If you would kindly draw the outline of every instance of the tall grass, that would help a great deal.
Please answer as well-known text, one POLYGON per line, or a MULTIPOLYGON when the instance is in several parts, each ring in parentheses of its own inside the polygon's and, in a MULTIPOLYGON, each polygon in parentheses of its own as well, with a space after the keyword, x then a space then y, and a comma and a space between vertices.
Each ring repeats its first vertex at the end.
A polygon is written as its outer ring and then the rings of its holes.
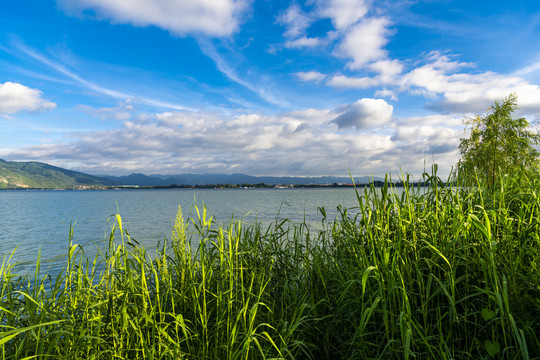
POLYGON ((338 219, 328 219, 323 207, 321 229, 316 231, 309 224, 278 220, 267 228, 233 221, 227 226, 217 226, 203 209, 193 208, 194 214, 186 221, 180 208, 170 237, 151 254, 131 238, 116 214, 107 251, 89 260, 83 249, 69 240, 67 267, 59 274, 42 274, 38 259, 35 274, 20 277, 13 273, 9 258, 4 261, 0 270, 0 355, 2 359, 47 358, 82 359, 417 359, 540 359, 540 184, 537 178, 502 178, 497 191, 444 187, 436 176, 426 177, 430 184, 428 189, 415 188, 405 180, 405 192, 396 192, 388 182, 382 189, 368 188, 358 191, 358 209, 339 209, 338 219))

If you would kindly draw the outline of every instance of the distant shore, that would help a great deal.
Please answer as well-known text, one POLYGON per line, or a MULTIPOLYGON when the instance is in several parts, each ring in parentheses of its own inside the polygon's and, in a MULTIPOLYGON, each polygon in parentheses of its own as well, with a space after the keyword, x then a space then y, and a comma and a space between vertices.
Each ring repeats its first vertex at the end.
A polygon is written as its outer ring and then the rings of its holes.
MULTIPOLYGON (((138 190, 153 189, 274 189, 289 189, 312 188, 361 188, 373 186, 374 187, 383 187, 386 182, 377 180, 371 183, 356 184, 350 183, 314 184, 287 184, 273 185, 264 183, 252 184, 200 184, 194 185, 180 184, 147 186, 135 185, 114 185, 110 186, 98 185, 81 185, 76 187, 60 188, 53 188, 39 187, 41 188, 24 187, 0 188, 0 190, 47 190, 51 191, 74 190, 119 190, 134 189, 138 190)), ((428 183, 420 182, 410 183, 407 186, 421 187, 428 186, 428 183)), ((390 185, 396 187, 404 187, 404 183, 400 181, 396 182, 389 182, 390 185)))

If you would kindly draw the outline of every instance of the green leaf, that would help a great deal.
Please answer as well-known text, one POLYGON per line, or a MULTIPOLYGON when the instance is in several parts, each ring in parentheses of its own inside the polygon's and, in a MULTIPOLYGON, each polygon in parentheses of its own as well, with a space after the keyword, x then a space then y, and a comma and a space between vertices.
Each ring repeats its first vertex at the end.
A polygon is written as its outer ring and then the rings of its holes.
POLYGON ((485 321, 491 320, 492 319, 496 316, 496 312, 492 310, 485 308, 483 308, 482 311, 482 316, 485 321))
POLYGON ((499 342, 495 340, 495 341, 486 340, 484 344, 484 346, 490 357, 494 357, 496 354, 500 352, 500 346, 499 342))
POLYGON ((8 342, 8 341, 22 333, 36 328, 43 327, 51 325, 60 323, 65 321, 67 320, 59 320, 55 321, 47 322, 30 326, 11 330, 6 332, 1 332, 0 335, 0 346, 8 342))

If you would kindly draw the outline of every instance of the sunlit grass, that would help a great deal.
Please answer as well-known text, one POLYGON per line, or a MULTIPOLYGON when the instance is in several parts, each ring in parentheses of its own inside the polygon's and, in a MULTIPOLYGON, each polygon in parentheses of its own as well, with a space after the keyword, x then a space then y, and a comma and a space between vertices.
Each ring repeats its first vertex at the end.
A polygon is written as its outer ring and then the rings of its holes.
POLYGON ((2 359, 44 358, 79 359, 271 359, 540 359, 540 184, 536 178, 503 178, 497 191, 486 193, 481 190, 444 187, 434 175, 427 190, 408 186, 403 193, 394 192, 390 186, 358 190, 358 209, 340 209, 338 219, 327 219, 324 208, 320 209, 323 219, 320 231, 307 224, 278 220, 267 228, 233 221, 227 226, 217 226, 203 209, 193 208, 193 216, 187 221, 179 210, 171 237, 150 253, 130 238, 119 216, 115 216, 107 251, 94 258, 86 258, 83 248, 69 241, 67 266, 60 274, 42 274, 38 260, 35 273, 21 277, 12 272, 13 266, 7 257, 2 264, 0 278, 0 353, 2 359))

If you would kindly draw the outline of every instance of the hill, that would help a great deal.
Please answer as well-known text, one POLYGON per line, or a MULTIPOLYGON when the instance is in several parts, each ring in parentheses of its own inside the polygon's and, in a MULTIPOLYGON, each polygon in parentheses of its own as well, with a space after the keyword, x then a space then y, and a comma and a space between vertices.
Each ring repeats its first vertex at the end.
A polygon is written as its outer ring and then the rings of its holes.
POLYGON ((74 171, 68 170, 47 164, 38 162, 23 162, 7 161, 0 159, 0 189, 4 188, 34 188, 57 189, 76 188, 86 186, 91 186, 114 185, 111 181, 98 177, 74 171))

